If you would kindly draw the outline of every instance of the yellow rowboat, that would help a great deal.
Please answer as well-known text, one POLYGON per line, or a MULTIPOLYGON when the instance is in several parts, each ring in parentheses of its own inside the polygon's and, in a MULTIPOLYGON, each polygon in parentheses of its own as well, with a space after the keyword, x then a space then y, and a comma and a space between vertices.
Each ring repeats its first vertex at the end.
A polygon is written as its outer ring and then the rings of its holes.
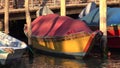
MULTIPOLYGON (((89 51, 95 42, 96 40, 96 38, 100 38, 102 35, 103 34, 99 31, 94 31, 94 32, 89 29, 91 28, 87 27, 87 25, 82 21, 73 19, 69 17, 65 16, 60 16, 56 14, 47 14, 49 15, 45 15, 37 17, 32 23, 32 44, 34 48, 44 51, 52 53, 68 55, 79 56, 85 56, 89 51)), ((24 31, 27 33, 27 30, 24 31)))
POLYGON ((98 38, 100 38, 102 35, 100 31, 96 31, 92 33, 81 32, 72 34, 65 36, 63 36, 59 37, 61 36, 51 37, 46 37, 32 36, 32 43, 34 48, 39 49, 43 51, 54 53, 58 54, 71 55, 77 57, 75 56, 79 57, 83 57, 88 53, 89 53, 90 50, 98 38))
POLYGON ((32 43, 34 48, 39 49, 43 51, 54 53, 58 54, 71 55, 75 57, 83 57, 88 53, 89 53, 90 50, 93 46, 95 42, 97 42, 98 39, 101 38, 102 35, 100 31, 96 31, 94 32, 90 34, 91 33, 81 32, 77 33, 68 35, 67 36, 59 37, 55 36, 57 37, 44 37, 32 36, 32 43))

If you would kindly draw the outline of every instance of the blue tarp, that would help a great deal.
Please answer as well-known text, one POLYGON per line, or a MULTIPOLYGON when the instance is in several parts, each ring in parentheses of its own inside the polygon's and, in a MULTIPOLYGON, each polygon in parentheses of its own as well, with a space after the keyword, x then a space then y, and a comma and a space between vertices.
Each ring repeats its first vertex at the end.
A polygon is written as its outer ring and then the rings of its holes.
MULTIPOLYGON (((112 8, 108 7, 107 10, 107 26, 114 25, 120 25, 120 8, 112 8)), ((90 12, 90 13, 85 16, 81 18, 80 19, 80 20, 84 20, 88 25, 92 25, 99 26, 99 8, 95 8, 95 9, 90 12)))

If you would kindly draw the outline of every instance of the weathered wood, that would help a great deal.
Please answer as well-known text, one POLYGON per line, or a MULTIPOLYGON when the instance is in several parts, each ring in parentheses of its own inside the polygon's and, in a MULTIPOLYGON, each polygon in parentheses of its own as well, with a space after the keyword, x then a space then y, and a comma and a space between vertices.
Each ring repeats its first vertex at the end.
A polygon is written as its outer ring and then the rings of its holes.
POLYGON ((56 6, 57 1, 55 0, 54 1, 54 6, 56 6))
POLYGON ((100 0, 99 9, 100 7, 100 29, 103 33, 102 42, 102 46, 101 44, 102 48, 103 56, 105 58, 107 58, 107 1, 105 0, 100 0))
MULTIPOLYGON (((83 8, 84 10, 84 8, 87 4, 88 3, 83 3, 81 4, 72 4, 70 5, 66 4, 66 15, 75 14, 79 14, 80 13, 83 8), (73 9, 74 7, 74 11, 73 9)), ((25 12, 25 8, 21 8, 17 9, 9 9, 9 14, 12 16, 9 16, 9 20, 17 20, 26 19, 25 15, 24 17, 25 12), (13 17, 13 15, 14 15, 14 16, 13 17)), ((38 11, 40 7, 35 7, 33 8, 29 8, 29 9, 31 16, 32 20, 33 19, 37 17, 35 16, 37 9, 38 11)), ((49 6, 50 9, 54 12, 58 14, 60 14, 60 6, 49 6)), ((115 7, 119 7, 119 2, 107 2, 107 5, 110 6, 115 7)), ((4 11, 2 8, 0 11, 0 20, 4 21, 4 11)), ((98 2, 97 5, 99 5, 98 2)))
POLYGON ((106 13, 107 15, 107 9, 106 0, 100 0, 100 29, 106 37, 107 35, 107 24, 106 19, 107 21, 106 13))
MULTIPOLYGON (((9 20, 17 20, 26 19, 24 15, 25 13, 25 8, 21 8, 19 9, 13 9, 11 10, 10 8, 9 12, 11 16, 10 16, 9 20)), ((82 6, 78 5, 68 5, 66 8, 66 15, 75 14, 79 14, 81 11, 85 6, 86 5, 80 5, 82 6), (73 9, 74 7, 74 11, 73 9)), ((36 16, 35 15, 37 10, 39 10, 39 7, 35 7, 33 8, 29 8, 30 14, 32 19, 36 18, 36 16)), ((54 6, 56 7, 52 6, 54 7, 50 7, 51 10, 57 14, 60 14, 60 6, 54 6)), ((1 10, 0 13, 0 19, 3 20, 3 10, 1 10)))
POLYGON ((31 7, 34 7, 34 2, 35 1, 31 0, 31 7))
MULTIPOLYGON (((25 8, 20 8, 18 9, 11 9, 10 8, 9 13, 20 13, 25 12, 25 8)), ((66 8, 73 8, 78 7, 83 9, 87 4, 77 4, 75 5, 67 5, 66 8)), ((40 7, 36 7, 32 8, 29 8, 30 13, 31 12, 39 10, 40 7)), ((51 10, 61 9, 60 8, 60 6, 53 6, 49 7, 51 10)), ((3 14, 4 12, 5 11, 1 9, 0 14, 3 14)), ((79 10, 79 9, 78 8, 78 10, 79 10)))
MULTIPOLYGON (((80 4, 76 4, 66 5, 66 8, 71 8, 80 7, 78 8, 82 9, 88 4, 86 3, 82 3, 80 4)), ((25 8, 20 8, 18 9, 11 9, 10 8, 9 13, 18 13, 25 12, 25 8)), ((119 2, 107 2, 108 7, 109 6, 111 6, 120 7, 116 5, 119 5, 119 2)), ((49 6, 49 7, 51 10, 60 9, 60 6, 49 6)), ((30 12, 36 11, 41 7, 36 7, 28 9, 30 10, 30 12)), ((3 14, 4 12, 5 11, 1 9, 0 12, 0 14, 3 14)), ((99 5, 99 3, 95 3, 98 5, 99 5)))
POLYGON ((0 21, 0 31, 3 31, 3 23, 4 22, 0 21))
POLYGON ((61 4, 60 2, 61 6, 60 10, 61 16, 66 16, 66 0, 61 0, 61 4))
POLYGON ((26 16, 26 20, 28 31, 28 45, 31 45, 31 19, 29 11, 29 0, 25 0, 25 10, 26 16))
POLYGON ((9 32, 9 0, 5 0, 5 3, 4 14, 5 12, 4 17, 4 22, 5 26, 4 24, 5 29, 5 33, 8 34, 9 32))

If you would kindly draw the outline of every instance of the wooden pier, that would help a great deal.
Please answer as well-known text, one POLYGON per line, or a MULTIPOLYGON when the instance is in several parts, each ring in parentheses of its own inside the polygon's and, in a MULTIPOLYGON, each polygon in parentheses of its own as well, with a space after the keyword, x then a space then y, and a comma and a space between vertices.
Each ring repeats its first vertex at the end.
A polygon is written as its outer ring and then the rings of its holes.
MULTIPOLYGON (((5 28, 5 32, 8 33, 9 33, 9 21, 24 20, 26 20, 26 15, 25 17, 26 13, 25 10, 25 6, 23 2, 22 3, 22 7, 20 3, 20 6, 19 3, 15 4, 14 5, 14 1, 17 1, 15 0, 10 0, 8 1, 9 5, 8 4, 9 9, 7 11, 9 10, 10 11, 6 13, 5 4, 6 4, 5 1, 7 0, 0 0, 0 7, 1 7, 2 4, 2 8, 0 8, 0 22, 2 22, 2 26, 4 22, 4 24, 3 31, 5 28)), ((30 16, 32 20, 36 18, 36 11, 40 9, 38 8, 40 8, 42 3, 43 3, 55 13, 58 14, 60 14, 60 7, 61 9, 60 4, 60 0, 28 0, 31 2, 27 4, 29 4, 29 8, 30 16), (36 1, 41 1, 38 3, 32 3, 36 1)), ((89 0, 66 0, 66 15, 78 14, 80 13, 82 9, 84 9, 86 5, 91 1, 89 0), (86 2, 83 2, 84 1, 86 2)), ((108 0, 107 3, 108 6, 113 7, 119 7, 120 5, 120 1, 118 0, 108 0)), ((95 2, 99 7, 99 0, 95 0, 95 2)), ((23 0, 17 0, 20 1, 25 1, 23 0)), ((2 28, 1 26, 0 28, 2 28)))
MULTIPOLYGON (((90 3, 89 2, 85 3, 81 3, 81 1, 78 3, 70 3, 72 4, 68 3, 66 6, 66 15, 77 14, 79 14, 83 8, 88 4, 86 3, 90 3)), ((21 20, 25 19, 25 8, 23 7, 21 8, 16 8, 18 9, 12 8, 10 8, 9 11, 9 20, 21 20)), ((32 19, 36 18, 36 12, 40 7, 40 5, 36 5, 38 6, 32 6, 28 7, 30 8, 30 14, 32 19)), ((55 13, 60 14, 60 5, 56 4, 58 5, 50 5, 50 3, 48 3, 47 6, 55 13)), ((107 4, 109 6, 115 7, 113 6, 118 7, 119 7, 120 3, 117 1, 116 1, 112 0, 114 1, 108 1, 107 4)), ((5 8, 1 9, 0 14, 0 21, 4 21, 4 9, 5 8)), ((96 4, 99 4, 99 2, 96 2, 96 4)))

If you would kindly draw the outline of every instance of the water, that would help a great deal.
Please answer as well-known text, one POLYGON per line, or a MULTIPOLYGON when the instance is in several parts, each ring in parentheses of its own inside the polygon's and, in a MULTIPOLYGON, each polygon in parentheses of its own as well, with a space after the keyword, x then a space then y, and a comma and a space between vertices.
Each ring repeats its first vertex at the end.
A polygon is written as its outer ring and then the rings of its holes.
POLYGON ((20 59, 22 60, 18 60, 10 61, 12 62, 5 64, 7 65, 0 65, 0 68, 119 68, 120 66, 120 55, 119 55, 120 53, 115 51, 111 51, 112 55, 107 59, 105 60, 101 59, 100 54, 96 53, 92 54, 91 52, 91 55, 86 57, 83 59, 74 59, 61 57, 57 57, 43 54, 37 53, 35 53, 33 63, 31 64, 29 64, 29 59, 27 55, 24 56, 20 59))

